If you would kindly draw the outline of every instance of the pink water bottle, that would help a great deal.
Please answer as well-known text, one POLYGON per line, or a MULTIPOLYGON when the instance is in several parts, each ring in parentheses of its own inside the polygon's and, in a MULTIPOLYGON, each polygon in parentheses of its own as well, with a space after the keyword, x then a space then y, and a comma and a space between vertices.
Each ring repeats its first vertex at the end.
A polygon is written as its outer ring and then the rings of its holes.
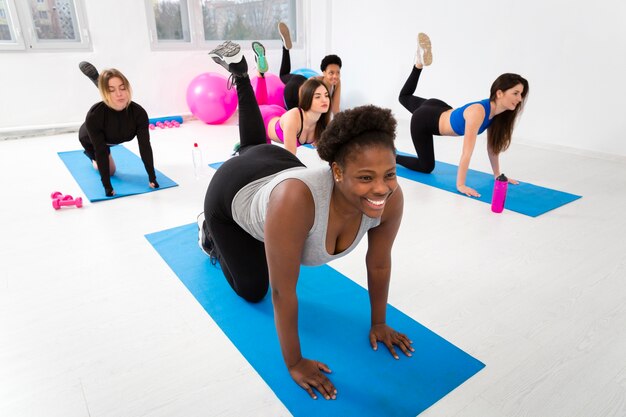
POLYGON ((500 213, 503 211, 505 202, 508 184, 508 178, 504 174, 500 174, 495 180, 492 198, 491 209, 494 213, 500 213))

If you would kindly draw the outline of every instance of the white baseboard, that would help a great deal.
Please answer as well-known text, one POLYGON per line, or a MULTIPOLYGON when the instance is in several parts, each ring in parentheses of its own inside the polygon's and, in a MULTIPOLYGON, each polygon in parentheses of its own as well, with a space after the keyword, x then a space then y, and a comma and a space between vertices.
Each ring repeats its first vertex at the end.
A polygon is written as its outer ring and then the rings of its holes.
MULTIPOLYGON (((44 125, 24 127, 0 129, 0 140, 10 140, 33 137, 58 135, 67 133, 78 132, 78 131, 82 123, 70 123, 54 125, 44 125)), ((185 114, 187 115, 182 115, 183 121, 197 120, 192 114, 185 114)))

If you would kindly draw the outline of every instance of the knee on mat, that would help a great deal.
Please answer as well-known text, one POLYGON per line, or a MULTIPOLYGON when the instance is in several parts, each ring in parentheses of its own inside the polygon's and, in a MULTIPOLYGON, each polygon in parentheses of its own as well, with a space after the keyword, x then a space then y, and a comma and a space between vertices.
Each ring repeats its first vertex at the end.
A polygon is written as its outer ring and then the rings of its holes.
POLYGON ((435 167, 435 162, 433 161, 431 162, 427 162, 423 164, 423 172, 426 173, 431 174, 435 167))
POLYGON ((264 298, 268 291, 268 285, 261 288, 257 287, 249 289, 245 289, 239 288, 236 290, 237 294, 245 300, 251 303, 256 303, 261 302, 264 298))
POLYGON ((238 295, 245 300, 250 303, 257 303, 261 302, 267 293, 267 289, 264 291, 255 290, 249 291, 243 291, 239 290, 237 291, 237 295, 238 295))

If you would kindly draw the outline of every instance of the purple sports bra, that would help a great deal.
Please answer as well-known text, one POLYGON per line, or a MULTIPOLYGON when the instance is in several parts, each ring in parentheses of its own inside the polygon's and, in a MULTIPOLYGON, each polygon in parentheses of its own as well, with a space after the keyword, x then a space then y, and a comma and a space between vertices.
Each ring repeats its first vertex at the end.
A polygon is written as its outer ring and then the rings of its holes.
MULTIPOLYGON (((284 133, 282 128, 280 124, 280 119, 276 122, 275 127, 275 132, 280 141, 284 143, 284 133)), ((301 146, 302 144, 299 139, 301 135, 303 128, 303 112, 301 108, 298 108, 300 116, 301 125, 299 131, 298 131, 296 136, 297 142, 297 147, 301 146)))

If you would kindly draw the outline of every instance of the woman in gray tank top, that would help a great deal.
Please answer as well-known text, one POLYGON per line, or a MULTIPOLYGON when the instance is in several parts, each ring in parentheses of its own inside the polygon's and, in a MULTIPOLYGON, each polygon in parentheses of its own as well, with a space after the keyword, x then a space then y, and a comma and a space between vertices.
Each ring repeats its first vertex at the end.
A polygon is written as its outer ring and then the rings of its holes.
POLYGON ((303 357, 298 332, 298 305, 296 287, 301 263, 320 264, 349 253, 363 235, 369 236, 366 260, 371 309, 370 345, 375 351, 382 342, 396 359, 399 350, 409 357, 413 351, 410 338, 386 325, 386 310, 391 268, 391 248, 400 225, 403 208, 403 195, 397 181, 394 143, 396 122, 389 110, 371 106, 364 106, 339 113, 326 129, 318 142, 317 150, 320 157, 329 163, 329 167, 308 169, 295 156, 278 145, 266 144, 263 121, 247 73, 247 64, 238 44, 226 42, 208 54, 231 73, 237 89, 239 105, 240 154, 224 163, 214 174, 206 193, 203 218, 199 219, 201 248, 213 259, 219 260, 222 271, 235 292, 249 302, 257 302, 264 298, 270 285, 276 326, 284 361, 294 381, 314 398, 319 394, 328 399, 336 399, 337 390, 326 374, 331 370, 323 362, 303 357))

